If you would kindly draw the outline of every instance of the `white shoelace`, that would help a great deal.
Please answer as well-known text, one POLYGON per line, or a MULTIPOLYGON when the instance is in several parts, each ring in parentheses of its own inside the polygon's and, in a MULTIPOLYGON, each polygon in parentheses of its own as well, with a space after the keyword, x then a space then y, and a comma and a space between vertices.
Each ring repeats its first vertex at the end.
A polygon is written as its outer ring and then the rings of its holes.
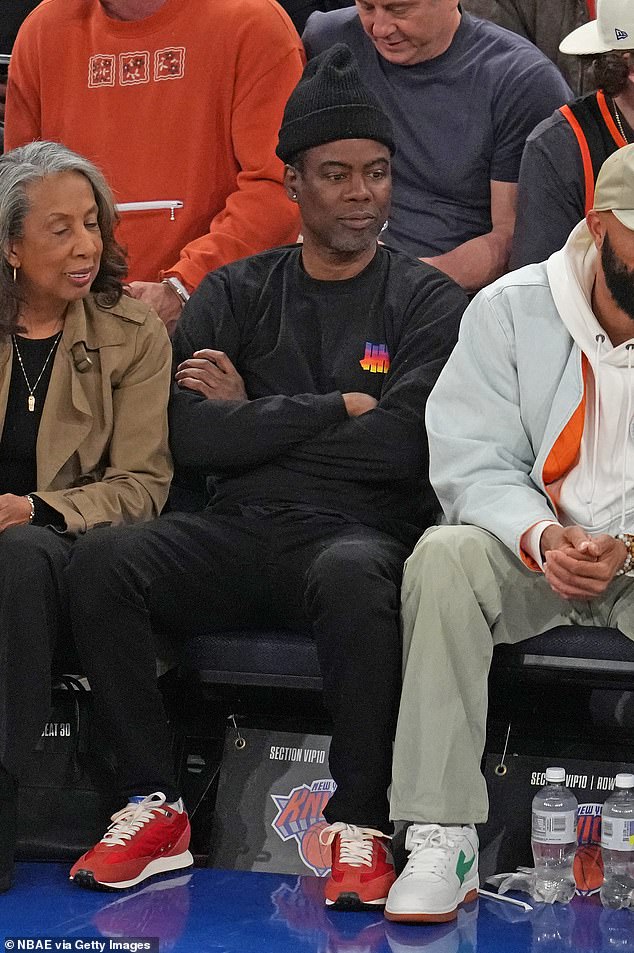
POLYGON ((338 822, 323 829, 320 834, 320 842, 326 846, 330 845, 337 834, 340 834, 340 846, 339 859, 341 863, 353 866, 372 866, 373 838, 378 837, 384 839, 388 836, 375 829, 363 828, 338 822))
POLYGON ((404 873, 414 873, 433 874, 440 877, 444 876, 451 861, 451 852, 456 846, 456 838, 451 834, 452 829, 439 825, 414 825, 408 829, 406 836, 406 847, 410 854, 404 873))
POLYGON ((141 829, 145 824, 154 819, 155 811, 167 815, 168 812, 162 807, 166 801, 165 795, 160 791, 146 797, 138 803, 131 803, 111 817, 112 823, 99 843, 109 846, 125 846, 141 829))

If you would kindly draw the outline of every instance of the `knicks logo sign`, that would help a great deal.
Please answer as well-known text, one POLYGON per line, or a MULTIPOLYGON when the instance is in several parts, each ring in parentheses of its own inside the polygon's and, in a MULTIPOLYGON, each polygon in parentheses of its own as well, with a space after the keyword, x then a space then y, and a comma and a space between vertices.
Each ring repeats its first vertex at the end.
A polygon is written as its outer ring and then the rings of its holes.
POLYGON ((362 369, 374 373, 388 373, 390 366, 390 358, 386 344, 373 344, 370 342, 366 342, 365 347, 365 353, 363 359, 359 362, 362 369))
POLYGON ((577 841, 579 846, 585 846, 593 844, 600 844, 601 838, 601 826, 602 804, 598 803, 585 803, 578 806, 577 815, 577 841))
POLYGON ((323 815, 323 811, 336 786, 332 779, 321 779, 293 788, 288 795, 271 795, 277 809, 277 814, 271 825, 281 839, 285 842, 292 839, 296 840, 298 853, 304 864, 319 876, 324 876, 330 868, 330 847, 321 843, 319 834, 327 825, 323 815))

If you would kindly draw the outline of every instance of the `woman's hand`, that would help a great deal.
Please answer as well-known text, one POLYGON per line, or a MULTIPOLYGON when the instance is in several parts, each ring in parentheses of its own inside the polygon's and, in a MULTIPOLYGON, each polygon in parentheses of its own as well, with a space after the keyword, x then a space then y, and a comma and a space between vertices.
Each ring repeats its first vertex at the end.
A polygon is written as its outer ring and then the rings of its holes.
POLYGON ((28 499, 24 496, 19 496, 12 494, 0 494, 0 532, 12 526, 29 523, 31 515, 31 505, 28 499))

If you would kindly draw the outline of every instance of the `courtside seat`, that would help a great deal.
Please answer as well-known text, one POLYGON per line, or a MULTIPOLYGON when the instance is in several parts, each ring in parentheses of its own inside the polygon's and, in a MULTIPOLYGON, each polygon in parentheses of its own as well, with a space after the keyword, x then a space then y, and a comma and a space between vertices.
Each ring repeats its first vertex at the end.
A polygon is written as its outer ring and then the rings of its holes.
POLYGON ((230 685, 277 687, 319 691, 323 687, 315 643, 310 633, 293 630, 269 629, 244 629, 202 633, 186 641, 181 670, 181 675, 194 677, 203 685, 225 684, 230 685))
MULTIPOLYGON (((276 629, 244 629, 203 632, 187 641, 181 669, 183 676, 195 677, 202 685, 228 684, 320 690, 322 686, 315 643, 309 633, 276 629)), ((621 687, 634 689, 634 642, 615 629, 580 626, 560 626, 516 645, 499 645, 494 652, 494 675, 516 674, 531 678, 551 678, 597 687, 619 683, 621 687)))
POLYGON ((634 642, 617 629, 588 626, 559 626, 516 645, 497 645, 494 655, 495 671, 510 671, 520 673, 526 678, 545 680, 555 679, 560 682, 595 687, 620 687, 626 689, 634 689, 634 642))

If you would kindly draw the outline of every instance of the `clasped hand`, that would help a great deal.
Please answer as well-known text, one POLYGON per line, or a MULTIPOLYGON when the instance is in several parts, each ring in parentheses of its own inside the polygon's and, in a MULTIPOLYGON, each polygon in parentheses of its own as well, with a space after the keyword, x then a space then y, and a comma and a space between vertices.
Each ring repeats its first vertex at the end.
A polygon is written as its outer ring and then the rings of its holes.
POLYGON ((606 534, 591 536, 578 526, 563 527, 552 525, 546 528, 541 539, 541 550, 544 557, 544 574, 552 590, 567 600, 591 600, 602 595, 624 563, 627 555, 627 549, 622 541, 606 534))

